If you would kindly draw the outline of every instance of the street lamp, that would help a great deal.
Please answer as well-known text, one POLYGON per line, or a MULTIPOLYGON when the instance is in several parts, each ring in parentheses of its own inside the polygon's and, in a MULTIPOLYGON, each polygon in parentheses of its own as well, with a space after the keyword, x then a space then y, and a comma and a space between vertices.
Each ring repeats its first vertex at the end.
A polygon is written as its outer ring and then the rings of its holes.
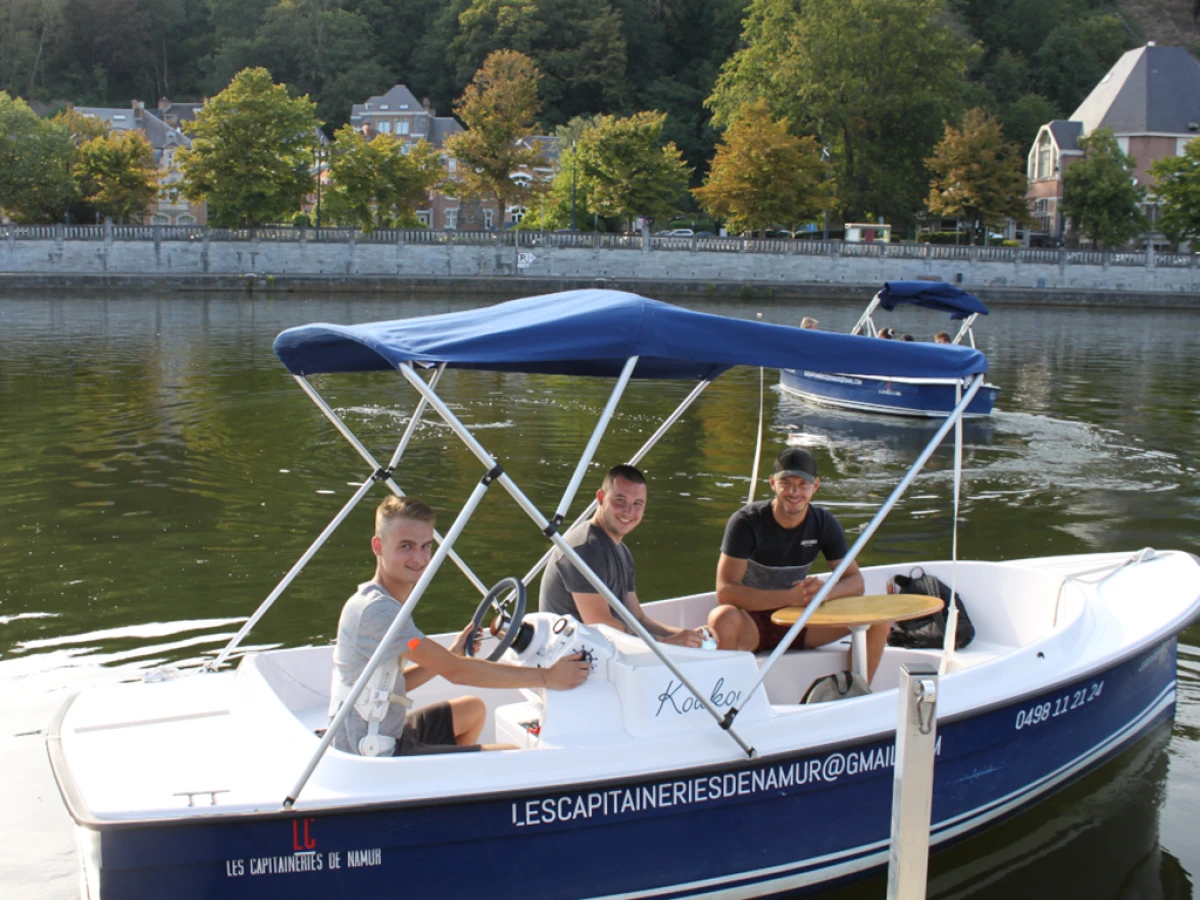
POLYGON ((577 230, 576 221, 576 192, 577 170, 576 143, 575 138, 572 141, 572 173, 571 196, 571 229, 573 233, 577 230))
POLYGON ((321 227, 321 200, 322 178, 322 160, 323 154, 319 137, 317 143, 314 153, 317 161, 317 171, 316 176, 317 180, 316 227, 318 234, 321 227))

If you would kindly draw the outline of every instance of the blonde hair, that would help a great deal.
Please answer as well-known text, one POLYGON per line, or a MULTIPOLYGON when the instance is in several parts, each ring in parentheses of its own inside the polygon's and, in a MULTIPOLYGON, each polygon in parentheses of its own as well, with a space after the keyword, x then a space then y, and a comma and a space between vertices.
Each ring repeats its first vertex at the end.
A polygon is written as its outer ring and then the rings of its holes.
POLYGON ((394 495, 388 495, 377 508, 375 516, 375 535, 382 537, 383 533, 390 523, 399 519, 407 519, 426 523, 433 525, 436 521, 436 512, 430 507, 421 501, 411 497, 402 497, 394 495))

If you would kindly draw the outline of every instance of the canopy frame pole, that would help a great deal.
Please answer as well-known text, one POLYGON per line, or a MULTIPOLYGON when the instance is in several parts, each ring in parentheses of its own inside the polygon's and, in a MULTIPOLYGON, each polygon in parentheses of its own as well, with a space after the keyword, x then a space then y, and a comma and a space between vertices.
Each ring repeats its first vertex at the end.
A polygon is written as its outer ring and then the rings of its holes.
MULTIPOLYGON (((381 469, 375 463, 375 472, 362 483, 356 492, 281 580, 254 613, 216 657, 204 666, 204 671, 215 671, 221 667, 230 655, 299 574, 318 551, 369 491, 375 482, 383 480, 384 473, 389 477, 402 456, 420 420, 427 402, 421 398, 405 431, 393 454, 386 470, 381 469)), ((434 373, 429 383, 435 387, 446 367, 443 363, 434 373)))
MULTIPOLYGON (((698 383, 671 415, 667 417, 655 432, 629 460, 627 464, 636 466, 678 420, 694 401, 712 382, 709 378, 698 383)), ((527 587, 548 563, 554 551, 554 547, 551 547, 521 580, 527 587)), ((566 531, 568 531, 592 515, 599 502, 594 497, 589 504, 566 531)))
POLYGON ((964 321, 955 337, 953 338, 952 343, 957 345, 961 343, 964 337, 969 337, 971 348, 975 348, 974 336, 971 328, 974 322, 978 317, 979 313, 971 313, 964 321))
POLYGON ((876 330, 871 317, 873 312, 880 305, 882 291, 876 293, 870 302, 867 308, 853 328, 850 333, 854 335, 862 334, 865 327, 867 327, 867 336, 876 336, 876 330))
MULTIPOLYGON (((942 656, 938 669, 938 675, 945 675, 956 648, 956 635, 959 612, 956 600, 958 565, 958 554, 959 518, 962 472, 963 428, 963 420, 960 416, 955 424, 954 482, 953 489, 952 558, 950 597, 943 641, 942 656)), ((961 382, 956 388, 956 399, 961 402, 962 389, 961 382)))
POLYGON ((507 491, 517 504, 534 522, 546 536, 596 589, 617 616, 645 642, 647 646, 741 748, 752 759, 757 752, 732 729, 732 720, 723 715, 706 695, 697 689, 645 628, 624 606, 603 581, 564 539, 555 525, 548 520, 442 400, 416 373, 410 364, 401 362, 397 366, 402 375, 420 392, 429 399, 430 404, 488 470, 488 477, 493 477, 507 491))
MULTIPOLYGON (((984 373, 971 376, 971 383, 963 398, 949 415, 901 481, 882 505, 855 542, 848 553, 825 581, 818 592, 786 634, 761 668, 758 676, 745 694, 746 702, 761 685, 773 667, 788 648, 842 576, 907 489, 951 428, 960 420, 966 409, 983 383, 984 373)), ((730 721, 737 715, 738 709, 732 706, 726 714, 730 721)))
POLYGON ((384 660, 397 634, 411 619, 416 606, 454 544, 485 495, 494 477, 490 471, 476 485, 449 531, 371 656, 347 697, 338 710, 301 775, 282 804, 284 810, 291 809, 317 766, 353 708, 360 694, 375 671, 384 660))
MULTIPOLYGON (((376 473, 386 473, 386 477, 381 479, 394 494, 402 497, 407 495, 394 480, 390 470, 384 470, 372 454, 358 439, 344 422, 313 387, 304 376, 293 376, 299 384, 327 418, 376 473)), ((453 551, 449 557, 483 597, 489 590, 460 557, 453 551)), ((440 544, 444 538, 435 528, 434 535, 435 541, 440 544)), ((415 428, 416 415, 409 424, 409 430, 415 428)), ((393 458, 392 467, 400 459, 397 453, 393 458)), ((438 377, 438 372, 435 372, 431 382, 438 377)))
POLYGON ((552 521, 555 526, 561 525, 576 494, 601 440, 612 418, 640 357, 632 356, 627 360, 581 456, 577 466, 559 504, 552 521))
POLYGON ((228 657, 299 574, 317 552, 376 483, 377 477, 373 475, 364 480, 360 487, 307 549, 235 635, 214 659, 204 665, 204 671, 216 671, 223 665, 228 657))

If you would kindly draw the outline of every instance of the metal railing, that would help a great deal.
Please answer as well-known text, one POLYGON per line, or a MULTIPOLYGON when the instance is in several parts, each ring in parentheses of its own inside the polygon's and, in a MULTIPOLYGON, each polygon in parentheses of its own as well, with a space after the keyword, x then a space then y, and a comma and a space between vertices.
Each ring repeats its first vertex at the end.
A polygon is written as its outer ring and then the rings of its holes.
POLYGON ((360 230, 353 228, 321 228, 285 226, 227 229, 201 226, 139 225, 26 225, 0 224, 0 241, 49 240, 63 241, 246 242, 361 244, 401 244, 484 247, 489 246, 598 250, 647 250, 677 252, 719 252, 817 256, 822 255, 869 259, 1001 262, 1067 265, 1187 268, 1197 266, 1197 253, 1181 253, 953 245, 942 244, 827 241, 818 239, 655 235, 570 232, 433 230, 428 228, 360 230))

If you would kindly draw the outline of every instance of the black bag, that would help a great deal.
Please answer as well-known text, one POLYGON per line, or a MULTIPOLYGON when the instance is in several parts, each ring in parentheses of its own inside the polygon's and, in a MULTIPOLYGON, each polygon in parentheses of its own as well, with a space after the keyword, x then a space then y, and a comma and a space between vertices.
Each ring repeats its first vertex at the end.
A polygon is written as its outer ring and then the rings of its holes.
MULTIPOLYGON (((940 611, 926 617, 893 623, 888 640, 888 645, 901 647, 938 649, 943 648, 951 594, 950 587, 933 575, 927 575, 919 566, 911 571, 909 576, 895 575, 888 584, 888 593, 912 593, 940 597, 947 605, 940 611)), ((975 635, 975 630, 960 596, 956 592, 955 597, 958 613, 955 640, 955 649, 961 649, 970 644, 975 635)))
POLYGON ((800 702, 804 704, 813 704, 833 701, 867 695, 872 693, 864 677, 847 670, 821 677, 813 681, 800 702))

